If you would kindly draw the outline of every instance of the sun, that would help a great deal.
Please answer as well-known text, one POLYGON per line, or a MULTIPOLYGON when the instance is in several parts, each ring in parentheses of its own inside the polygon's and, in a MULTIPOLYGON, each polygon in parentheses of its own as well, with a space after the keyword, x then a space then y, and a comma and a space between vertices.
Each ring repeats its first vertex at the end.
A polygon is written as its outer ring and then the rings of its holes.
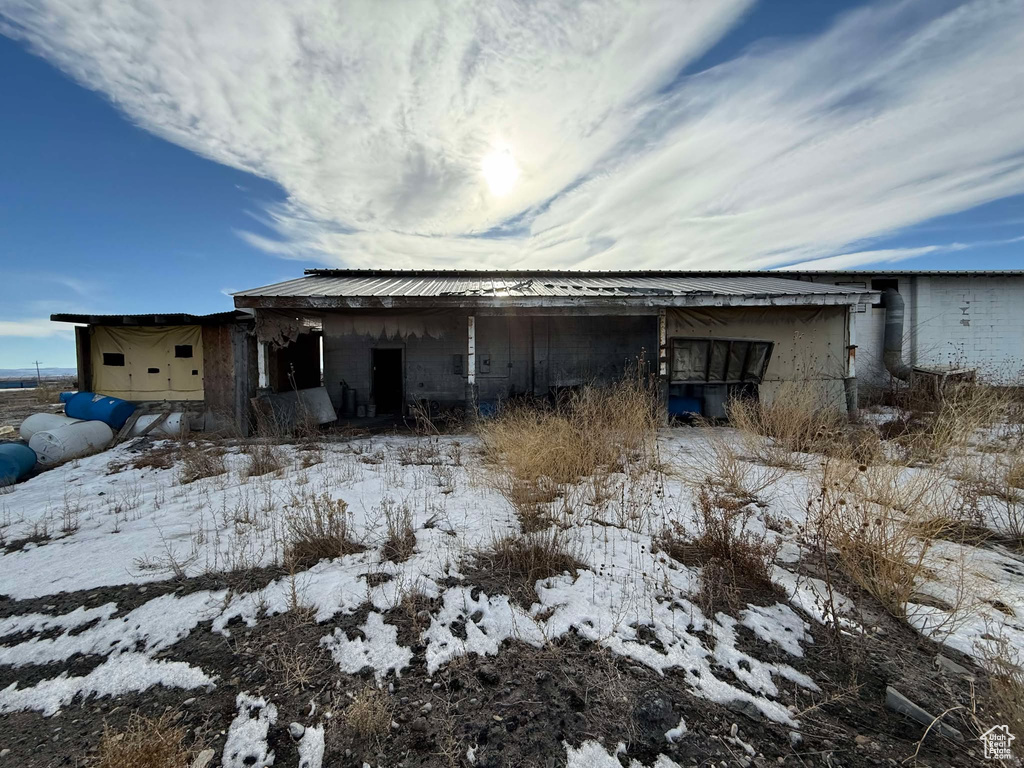
POLYGON ((510 192, 519 176, 519 170, 511 152, 507 147, 494 150, 483 158, 481 164, 481 170, 492 194, 496 196, 503 196, 510 192))

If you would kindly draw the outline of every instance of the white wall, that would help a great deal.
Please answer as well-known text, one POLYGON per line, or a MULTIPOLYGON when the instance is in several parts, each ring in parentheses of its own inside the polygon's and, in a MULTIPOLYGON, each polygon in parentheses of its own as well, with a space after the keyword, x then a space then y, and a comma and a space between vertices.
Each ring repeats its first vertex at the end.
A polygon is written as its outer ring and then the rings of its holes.
MULTIPOLYGON (((1024 378, 1024 276, 923 275, 898 275, 899 291, 906 305, 904 332, 904 359, 912 365, 929 368, 969 367, 978 369, 980 375, 988 381, 1005 384, 1016 382, 1024 378)), ((870 308, 864 313, 856 314, 857 330, 857 372, 861 386, 884 386, 890 381, 882 363, 882 341, 885 311, 881 308, 870 308)), ((870 289, 872 278, 887 278, 895 275, 880 272, 870 275, 836 273, 825 276, 813 275, 813 281, 836 283, 862 282, 870 289)))

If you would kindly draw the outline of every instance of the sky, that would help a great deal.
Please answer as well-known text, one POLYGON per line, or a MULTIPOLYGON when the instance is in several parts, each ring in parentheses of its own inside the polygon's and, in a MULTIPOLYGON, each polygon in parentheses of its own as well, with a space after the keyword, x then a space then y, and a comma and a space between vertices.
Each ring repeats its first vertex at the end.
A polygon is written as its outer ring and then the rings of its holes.
POLYGON ((1003 269, 1024 267, 1024 8, 1020 0, 862 2, 755 0, 479 0, 247 0, 0 0, 0 368, 74 367, 73 332, 48 320, 50 313, 213 312, 231 308, 230 292, 291 278, 310 267, 669 269, 1003 269))

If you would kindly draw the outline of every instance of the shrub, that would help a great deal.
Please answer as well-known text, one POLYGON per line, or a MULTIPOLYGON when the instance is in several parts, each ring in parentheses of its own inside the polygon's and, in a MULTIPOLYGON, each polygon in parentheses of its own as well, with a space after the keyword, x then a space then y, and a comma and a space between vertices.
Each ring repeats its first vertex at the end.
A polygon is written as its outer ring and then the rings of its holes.
POLYGON ((416 538, 413 526, 412 513, 406 504, 399 505, 386 496, 381 503, 381 509, 384 515, 387 535, 381 551, 381 557, 396 563, 404 562, 413 554, 416 544, 416 538))
POLYGON ((269 443, 259 442, 245 448, 244 451, 248 457, 248 463, 244 473, 246 477, 261 476, 278 471, 284 466, 279 450, 269 443))
POLYGON ((846 417, 838 408, 822 404, 819 390, 812 381, 784 382, 770 402, 742 399, 731 400, 726 408, 730 424, 747 436, 761 439, 748 440, 748 450, 762 463, 787 467, 802 466, 802 462, 793 458, 790 453, 808 453, 825 448, 838 436, 842 436, 846 417))
POLYGON ((699 490, 693 517, 696 534, 691 540, 682 524, 675 522, 664 530, 655 542, 656 547, 681 563, 702 566, 701 592, 699 598, 703 609, 710 615, 722 609, 735 610, 748 603, 777 602, 779 591, 771 577, 779 545, 769 537, 767 530, 756 532, 751 525, 755 513, 749 502, 717 492, 708 482, 699 490))
POLYGON ((834 552, 843 571, 858 585, 876 598, 891 614, 907 618, 907 608, 915 589, 927 573, 925 559, 934 541, 946 535, 946 526, 952 522, 945 512, 953 506, 953 493, 938 473, 924 472, 911 473, 892 466, 870 467, 841 460, 829 460, 824 463, 820 489, 809 504, 810 518, 827 554, 834 552))
POLYGON ((332 559, 356 552, 363 549, 350 538, 351 517, 345 500, 334 500, 326 493, 318 495, 294 497, 288 507, 285 517, 285 566, 291 569, 308 569, 324 559, 332 559))
POLYGON ((489 463, 488 480, 525 518, 542 516, 537 507, 561 498, 566 509, 578 505, 570 497, 574 495, 593 498, 601 495, 585 488, 596 476, 598 486, 608 474, 644 472, 654 467, 656 454, 657 398, 655 389, 643 375, 634 371, 614 385, 606 387, 586 386, 570 394, 555 408, 536 403, 505 405, 497 417, 481 422, 479 429, 489 463))
POLYGON ((182 727, 176 726, 168 713, 158 718, 149 718, 133 712, 124 731, 115 731, 105 724, 99 747, 98 755, 93 764, 96 768, 189 768, 192 756, 185 746, 186 730, 182 727))
POLYGON ((1007 725, 1014 734, 1024 737, 1024 670, 1021 655, 1004 636, 998 636, 982 649, 982 663, 989 675, 989 682, 991 694, 998 711, 988 713, 990 721, 1007 725))
POLYGON ((742 449, 727 431, 702 420, 697 422, 702 430, 702 438, 695 453, 695 459, 699 473, 698 485, 711 485, 717 491, 731 497, 752 502, 759 500, 785 473, 786 469, 775 464, 755 464, 743 458, 742 449))
POLYGON ((360 739, 379 743, 382 738, 390 731, 392 721, 393 707, 388 694, 372 686, 367 686, 355 696, 344 712, 344 720, 360 739))
POLYGON ((186 440, 181 440, 179 452, 182 465, 179 477, 181 484, 188 484, 200 479, 225 474, 227 470, 222 449, 202 445, 198 441, 186 440))
POLYGON ((502 590, 521 606, 528 608, 537 600, 536 583, 541 580, 569 572, 574 578, 582 566, 567 543, 564 533, 555 527, 547 531, 496 538, 486 550, 475 553, 473 567, 467 575, 468 580, 479 584, 485 588, 491 587, 502 590))

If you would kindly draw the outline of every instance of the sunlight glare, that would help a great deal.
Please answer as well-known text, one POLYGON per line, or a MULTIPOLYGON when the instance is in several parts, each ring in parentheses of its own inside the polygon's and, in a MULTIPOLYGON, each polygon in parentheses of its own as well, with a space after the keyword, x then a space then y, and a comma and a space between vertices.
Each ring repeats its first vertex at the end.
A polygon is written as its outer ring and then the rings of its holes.
POLYGON ((511 152, 508 148, 494 150, 483 158, 481 165, 482 171, 492 194, 496 196, 502 196, 510 192, 519 176, 519 171, 511 152))

